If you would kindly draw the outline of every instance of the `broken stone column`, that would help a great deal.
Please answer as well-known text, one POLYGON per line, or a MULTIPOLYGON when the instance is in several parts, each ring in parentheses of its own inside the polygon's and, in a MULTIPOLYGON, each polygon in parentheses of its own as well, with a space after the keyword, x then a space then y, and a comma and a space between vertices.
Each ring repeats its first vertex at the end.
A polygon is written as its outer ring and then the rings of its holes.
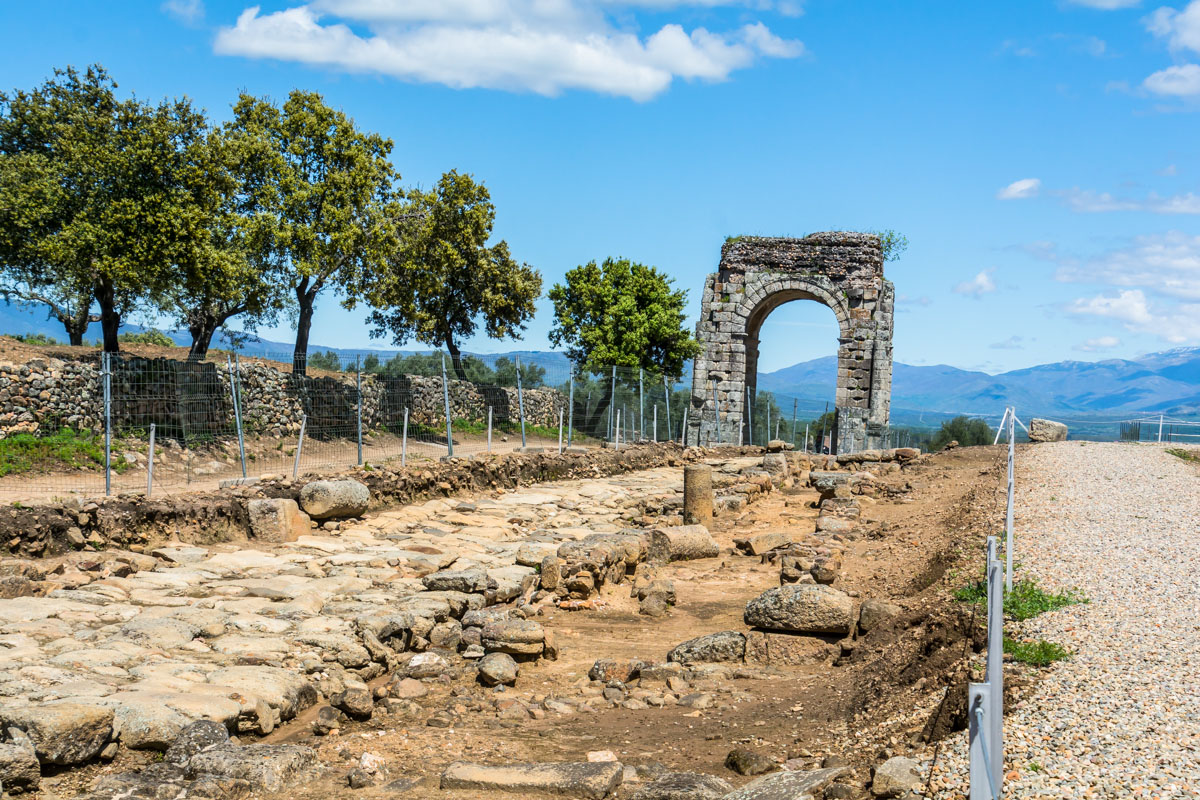
POLYGON ((712 467, 705 464, 692 464, 684 466, 684 523, 690 525, 696 524, 707 525, 712 521, 713 512, 712 467))

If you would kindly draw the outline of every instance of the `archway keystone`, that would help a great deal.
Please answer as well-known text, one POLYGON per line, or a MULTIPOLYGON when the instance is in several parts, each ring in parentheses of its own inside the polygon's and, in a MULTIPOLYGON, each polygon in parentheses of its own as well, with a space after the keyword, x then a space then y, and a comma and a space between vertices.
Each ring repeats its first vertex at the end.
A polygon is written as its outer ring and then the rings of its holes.
POLYGON ((887 437, 891 388, 894 287, 883 275, 883 254, 879 238, 873 234, 826 232, 799 238, 738 237, 725 241, 718 270, 706 282, 697 334, 703 350, 694 363, 692 400, 686 439, 689 444, 738 444, 747 390, 755 397, 760 327, 772 310, 791 300, 810 299, 831 308, 839 325, 838 367, 836 397, 837 423, 832 436, 832 452, 840 453, 880 447, 887 437), (714 411, 714 389, 721 416, 719 436, 714 411))

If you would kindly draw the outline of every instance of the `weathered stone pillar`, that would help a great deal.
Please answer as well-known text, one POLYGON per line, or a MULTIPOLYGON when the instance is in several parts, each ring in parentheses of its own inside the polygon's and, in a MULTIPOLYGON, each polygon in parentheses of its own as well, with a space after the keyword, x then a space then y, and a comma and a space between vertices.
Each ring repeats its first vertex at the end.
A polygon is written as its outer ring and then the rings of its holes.
POLYGON ((688 525, 698 524, 705 525, 709 524, 713 517, 712 467, 705 464, 691 464, 684 467, 684 522, 688 525))

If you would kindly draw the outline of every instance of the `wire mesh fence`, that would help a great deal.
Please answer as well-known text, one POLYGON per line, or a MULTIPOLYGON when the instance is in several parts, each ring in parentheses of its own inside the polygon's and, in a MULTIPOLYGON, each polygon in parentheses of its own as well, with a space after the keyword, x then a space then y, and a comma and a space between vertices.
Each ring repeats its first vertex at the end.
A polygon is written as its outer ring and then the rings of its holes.
POLYGON ((331 352, 311 354, 302 375, 295 370, 291 354, 214 354, 200 362, 95 353, 75 361, 34 361, 19 367, 0 366, 0 394, 7 412, 0 422, 7 430, 0 467, 0 496, 9 501, 118 493, 215 488, 225 481, 267 475, 292 476, 365 464, 407 463, 452 456, 621 445, 640 440, 679 440, 691 390, 675 379, 645 370, 609 367, 581 374, 566 359, 545 354, 452 357, 446 354, 340 355, 331 352))

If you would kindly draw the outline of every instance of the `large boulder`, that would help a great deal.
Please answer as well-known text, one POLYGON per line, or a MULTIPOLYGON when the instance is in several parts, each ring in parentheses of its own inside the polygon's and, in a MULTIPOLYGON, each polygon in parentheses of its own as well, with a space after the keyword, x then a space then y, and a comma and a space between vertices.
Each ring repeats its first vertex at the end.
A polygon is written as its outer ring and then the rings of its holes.
POLYGON ((724 631, 699 637, 683 642, 670 651, 667 657, 668 661, 686 664, 701 662, 718 662, 741 661, 745 655, 746 638, 743 633, 735 631, 724 631))
POLYGON ((366 512, 371 498, 369 489, 364 484, 348 479, 338 480, 319 480, 308 483, 300 490, 300 507, 314 519, 321 520, 334 518, 359 516, 366 512))
POLYGON ((441 778, 441 790, 493 791, 508 792, 518 796, 549 794, 597 800, 602 800, 614 792, 622 781, 624 768, 618 761, 602 762, 539 763, 502 765, 488 765, 463 762, 454 762, 447 767, 441 778))
POLYGON ((300 771, 311 766, 315 759, 315 750, 305 746, 285 744, 254 744, 242 746, 228 744, 199 752, 191 758, 186 769, 186 776, 191 779, 207 776, 213 776, 224 779, 246 781, 253 790, 277 792, 284 788, 300 771))
POLYGON ((1068 434, 1068 427, 1061 423, 1039 418, 1030 419, 1029 432, 1029 440, 1034 443, 1066 441, 1068 434))
POLYGON ((497 652, 520 656, 535 656, 543 654, 545 639, 545 632, 542 625, 532 620, 505 619, 488 622, 482 629, 481 642, 484 649, 489 652, 497 652))
POLYGON ((482 657, 477 666, 479 679, 485 686, 510 685, 516 682, 519 672, 519 667, 512 657, 506 653, 494 652, 482 657))
POLYGON ((636 791, 630 800, 718 800, 732 791, 732 787, 725 781, 717 777, 701 773, 687 772, 677 772, 664 775, 636 791))
POLYGON ((884 763, 876 768, 871 785, 872 796, 879 798, 897 798, 912 790, 916 790, 921 787, 923 782, 920 775, 920 765, 914 760, 904 757, 897 756, 889 759, 884 763))
POLYGON ((811 634, 850 634, 858 620, 854 601, 845 593, 821 584, 789 584, 768 590, 747 604, 744 613, 744 620, 747 625, 766 629, 811 634))
POLYGON ((40 766, 34 747, 28 739, 0 744, 0 791, 15 794, 22 792, 32 792, 38 788, 40 781, 40 766))
POLYGON ((811 771, 788 771, 772 773, 759 778, 726 795, 722 800, 797 800, 804 797, 819 796, 824 788, 835 779, 846 772, 845 768, 827 768, 811 771))
POLYGON ((301 511, 295 500, 281 498, 274 499, 256 499, 249 502, 247 507, 252 537, 261 541, 273 543, 293 542, 310 531, 310 517, 301 511))
POLYGON ((0 728, 15 728, 24 732, 32 743, 39 763, 66 766, 83 764, 97 757, 112 735, 114 715, 112 710, 92 705, 64 702, 34 706, 12 707, 0 707, 0 728))

